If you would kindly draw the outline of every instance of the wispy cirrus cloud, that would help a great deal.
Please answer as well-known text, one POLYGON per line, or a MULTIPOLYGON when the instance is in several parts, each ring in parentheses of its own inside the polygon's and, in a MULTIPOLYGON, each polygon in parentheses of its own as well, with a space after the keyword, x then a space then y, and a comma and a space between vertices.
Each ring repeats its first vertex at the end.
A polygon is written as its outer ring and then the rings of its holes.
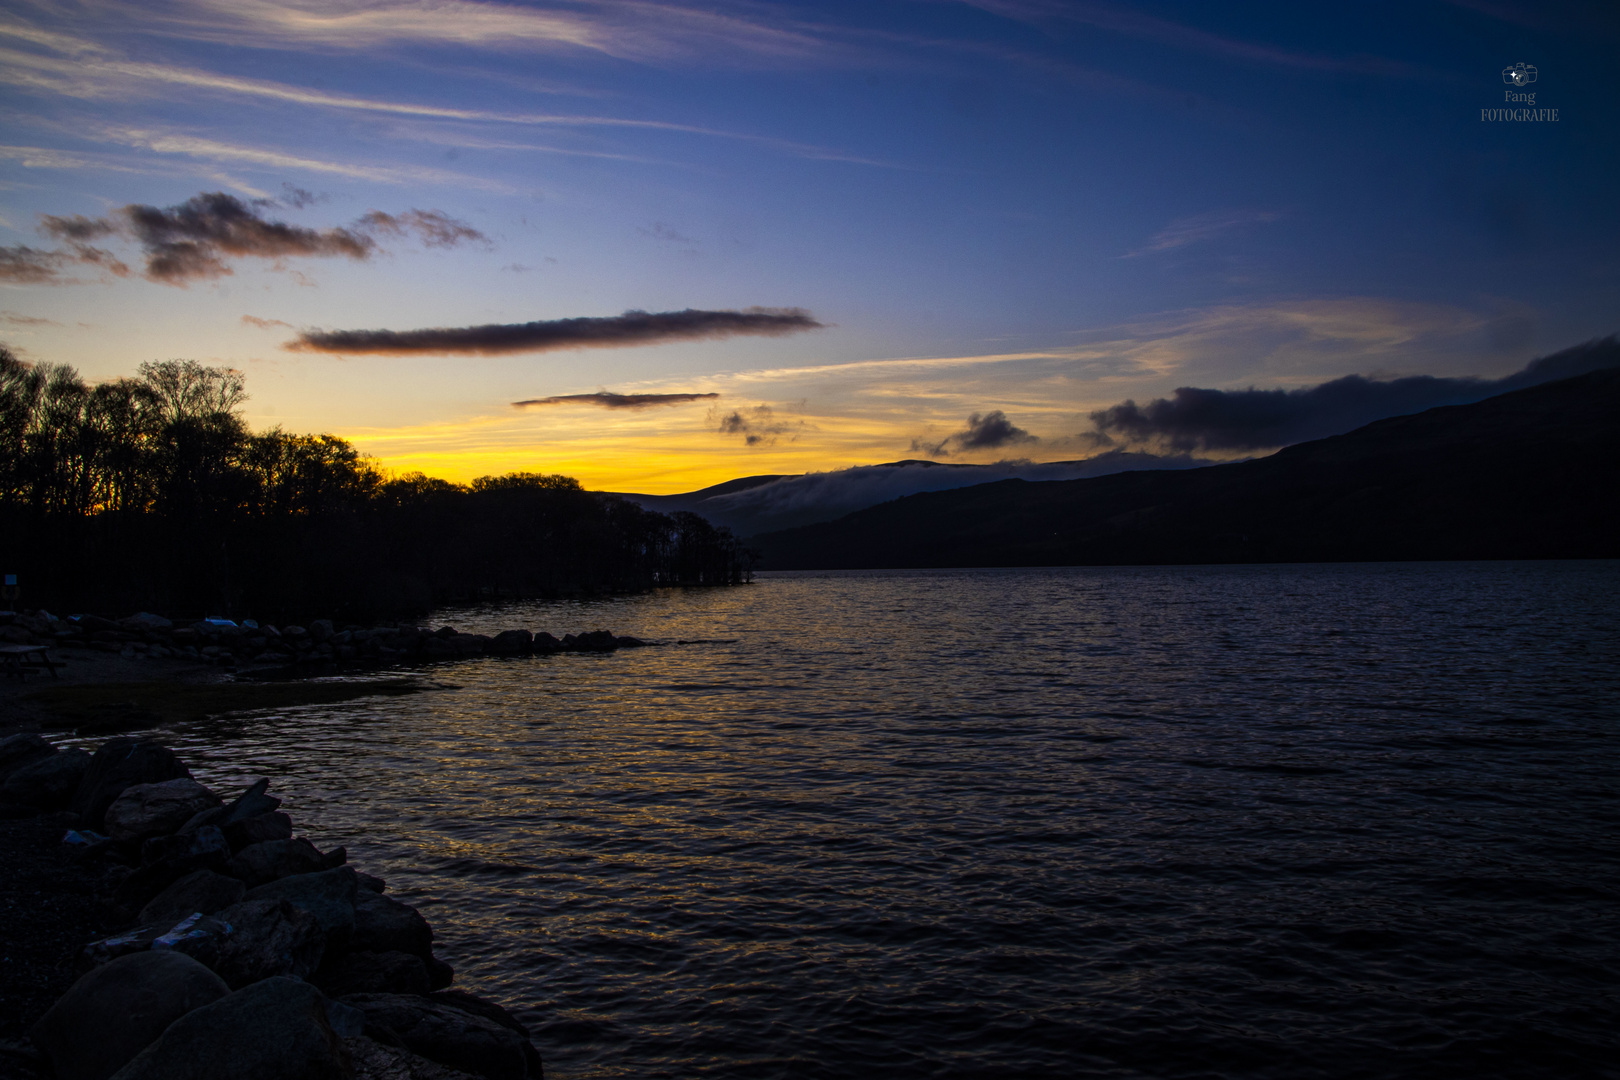
POLYGON ((715 392, 657 393, 623 394, 603 391, 597 393, 562 395, 518 401, 512 404, 516 408, 539 406, 581 404, 613 409, 625 409, 636 410, 659 406, 673 405, 718 398, 719 394, 715 392))
MULTIPOLYGON (((460 108, 339 94, 266 80, 245 78, 178 66, 98 58, 95 64, 0 47, 0 82, 57 95, 92 100, 118 98, 137 88, 176 85, 327 109, 417 118, 532 127, 661 131, 744 142, 803 158, 889 168, 902 167, 893 162, 780 137, 644 118, 460 108)), ((178 152, 216 159, 312 170, 393 182, 413 180, 483 184, 475 178, 435 169, 356 165, 308 158, 277 151, 143 129, 108 127, 96 132, 105 140, 166 152, 178 152)), ((543 151, 573 153, 559 148, 538 147, 543 151)))
POLYGON ((583 348, 624 347, 667 342, 726 338, 740 335, 780 336, 824 327, 802 308, 751 308, 733 311, 686 310, 658 313, 631 311, 613 317, 584 317, 530 322, 399 331, 389 330, 307 331, 283 347, 291 351, 360 355, 395 355, 446 354, 497 355, 583 348))
POLYGON ((1279 212, 1240 209, 1219 211, 1185 217, 1172 221, 1153 235, 1144 246, 1123 256, 1129 258, 1170 250, 1232 234, 1253 225, 1274 222, 1282 216, 1279 212))
POLYGON ((148 30, 196 40, 275 47, 313 47, 356 52, 421 45, 490 48, 506 51, 587 52, 635 62, 664 64, 688 61, 746 63, 803 61, 835 55, 838 47, 803 25, 764 18, 769 8, 720 4, 702 7, 620 0, 583 0, 563 6, 524 6, 468 0, 329 0, 320 4, 268 0, 172 0, 168 3, 107 3, 105 9, 122 12, 148 30))
POLYGON ((1415 76, 1420 71, 1410 64, 1371 56, 1337 57, 1296 51, 1222 35, 1143 12, 1107 4, 1053 0, 961 0, 969 5, 1012 19, 1035 24, 1079 23, 1175 48, 1230 60, 1254 62, 1278 67, 1336 73, 1368 73, 1415 76))

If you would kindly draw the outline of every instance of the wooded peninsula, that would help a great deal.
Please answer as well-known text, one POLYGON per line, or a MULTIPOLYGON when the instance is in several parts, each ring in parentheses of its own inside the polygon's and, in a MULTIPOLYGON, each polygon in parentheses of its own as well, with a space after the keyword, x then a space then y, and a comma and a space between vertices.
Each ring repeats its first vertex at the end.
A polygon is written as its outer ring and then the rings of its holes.
POLYGON ((749 579, 750 554, 730 533, 691 513, 659 514, 611 496, 587 492, 571 477, 524 472, 482 477, 464 485, 415 473, 391 475, 339 436, 250 430, 240 410, 248 395, 241 372, 185 360, 143 362, 136 376, 89 385, 71 365, 25 362, 0 347, 0 573, 15 575, 27 607, 95 611, 151 610, 281 620, 320 616, 354 620, 420 614, 438 605, 479 600, 633 591, 665 585, 732 584, 749 579))

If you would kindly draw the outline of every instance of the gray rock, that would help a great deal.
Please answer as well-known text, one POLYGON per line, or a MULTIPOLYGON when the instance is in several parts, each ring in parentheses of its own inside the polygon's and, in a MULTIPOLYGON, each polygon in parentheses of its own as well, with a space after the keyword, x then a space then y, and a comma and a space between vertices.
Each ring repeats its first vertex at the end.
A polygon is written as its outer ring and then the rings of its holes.
POLYGON ((281 800, 265 794, 270 780, 261 779, 249 786, 232 804, 200 812, 184 824, 179 831, 186 832, 208 825, 226 827, 274 811, 280 806, 281 800))
POLYGON ((563 643, 548 632, 541 632, 534 635, 532 645, 534 652, 541 654, 555 653, 563 649, 563 643))
POLYGON ((45 810, 63 809, 68 805, 89 767, 92 755, 81 749, 73 748, 64 752, 54 753, 27 761, 10 773, 0 787, 0 801, 16 803, 45 810))
POLYGON ((317 644, 321 643, 334 636, 335 630, 332 620, 321 619, 312 621, 307 628, 310 636, 317 644))
POLYGON ((533 636, 528 630, 514 629, 500 632, 489 642, 488 652, 498 655, 523 655, 533 651, 533 636))
POLYGON ((348 944, 353 950, 376 952, 405 952, 424 958, 431 956, 432 928, 415 909, 386 896, 362 889, 355 893, 355 928, 348 944))
POLYGON ((346 1049, 326 1017, 325 998, 316 988, 294 978, 269 978, 191 1012, 175 1021, 159 1038, 114 1075, 116 1080, 345 1080, 351 1074, 346 1049))
POLYGON ((9 775, 13 771, 38 759, 54 755, 59 749, 37 734, 31 733, 12 735, 0 741, 0 780, 9 775))
POLYGON ((238 852, 227 864, 224 872, 242 879, 250 889, 290 875, 314 873, 327 868, 320 852, 310 843, 301 839, 266 841, 251 845, 238 852))
POLYGON ((70 809, 79 814, 83 826, 98 831, 105 831, 105 814, 108 807, 130 786, 190 777, 190 773, 170 749, 157 743, 120 738, 109 741, 96 752, 86 773, 70 804, 70 809))
POLYGON ((174 624, 167 618, 147 612, 140 612, 117 621, 120 627, 130 630, 160 630, 172 628, 174 624))
POLYGON ((365 1011, 369 1030, 374 1027, 397 1035, 406 1048, 430 1060, 491 1080, 526 1080, 530 1075, 522 1036, 486 1018, 425 998, 400 994, 357 994, 344 997, 343 1002, 365 1011))
POLYGON ((143 864, 120 882, 114 893, 114 902, 128 912, 138 911, 180 878, 199 870, 224 868, 231 853, 220 829, 207 827, 188 835, 155 838, 146 842, 142 848, 143 864))
POLYGON ((229 995, 229 987, 216 975, 192 958, 168 950, 123 956, 101 966, 80 978, 31 1029, 33 1040, 51 1062, 57 1080, 105 1080, 158 1038, 176 1019, 229 995))
POLYGON ((325 961, 313 981, 330 996, 337 997, 360 993, 390 993, 424 995, 429 994, 430 986, 426 966, 420 957, 402 952, 378 952, 361 951, 348 953, 325 961))
POLYGON ((513 1031, 521 1037, 529 1076, 533 1078, 543 1078, 543 1064, 538 1052, 532 1044, 530 1031, 509 1012, 496 1003, 459 990, 441 990, 427 996, 429 1000, 480 1016, 513 1031))
POLYGON ((355 872, 346 866, 330 870, 289 876, 252 889, 246 895, 245 900, 273 898, 286 900, 298 908, 315 916, 329 942, 343 942, 349 939, 355 927, 355 898, 358 885, 355 872))
POLYGON ((181 877, 143 907, 138 920, 145 925, 166 920, 177 921, 192 913, 213 914, 242 901, 247 888, 240 880, 208 870, 200 870, 181 877))
POLYGON ((400 1046, 386 1045, 366 1036, 344 1039, 352 1060, 355 1080, 472 1080, 469 1074, 432 1062, 400 1046))
POLYGON ((379 894, 385 893, 387 889, 387 882, 383 879, 361 872, 357 871, 357 879, 360 887, 379 894))
POLYGON ((220 945, 213 968, 233 988, 239 988, 273 976, 288 975, 307 980, 318 968, 325 948, 325 937, 315 916, 277 897, 244 901, 222 910, 215 917, 231 927, 231 932, 220 945))
POLYGON ((106 809, 105 818, 108 835, 121 841, 136 841, 151 837, 169 835, 177 831, 200 811, 221 805, 220 798, 194 779, 178 778, 155 783, 134 784, 126 788, 106 809))
POLYGON ((293 837, 292 822, 289 815, 275 810, 242 820, 228 822, 222 826, 227 840, 235 852, 254 844, 274 840, 287 840, 293 837))

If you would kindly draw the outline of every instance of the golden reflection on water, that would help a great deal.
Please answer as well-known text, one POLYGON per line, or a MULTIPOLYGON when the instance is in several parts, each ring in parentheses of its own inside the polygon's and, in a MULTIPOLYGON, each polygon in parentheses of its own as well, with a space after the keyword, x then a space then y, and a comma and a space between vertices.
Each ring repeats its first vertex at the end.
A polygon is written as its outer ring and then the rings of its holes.
MULTIPOLYGON (((1573 1017, 1602 988, 1584 972, 1614 941, 1614 921, 1582 911, 1580 940, 1558 936, 1573 912, 1534 887, 1453 886, 1454 881, 1552 881, 1612 872, 1591 855, 1620 773, 1593 741, 1620 712, 1618 677, 1590 660, 1620 645, 1607 601, 1620 577, 1614 563, 1475 567, 1267 567, 771 577, 751 587, 438 613, 433 622, 471 631, 608 629, 655 640, 706 639, 708 644, 438 665, 435 677, 460 689, 214 721, 172 733, 201 780, 222 786, 269 774, 297 820, 323 846, 338 844, 428 916, 461 984, 504 1000, 534 1025, 552 1077, 938 1075, 1072 1073, 1078 1045, 1112 1068, 1158 1076, 1207 1073, 1260 1056, 1298 1074, 1332 1073, 1351 1043, 1376 1072, 1383 1046, 1462 1045, 1526 1014, 1573 1017), (1461 925, 1506 944, 1487 956, 1456 939, 1461 925)), ((1590 1035, 1568 1018, 1557 1036, 1576 1046, 1590 1035)))

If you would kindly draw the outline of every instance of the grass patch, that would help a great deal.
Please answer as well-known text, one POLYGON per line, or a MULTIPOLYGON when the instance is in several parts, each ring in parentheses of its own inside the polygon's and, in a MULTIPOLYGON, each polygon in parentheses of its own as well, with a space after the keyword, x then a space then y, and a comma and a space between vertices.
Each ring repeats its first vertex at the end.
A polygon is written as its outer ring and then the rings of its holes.
POLYGON ((202 719, 227 712, 334 703, 377 695, 400 696, 432 688, 412 679, 385 679, 372 681, 334 682, 252 682, 191 684, 154 682, 90 684, 47 688, 27 695, 27 700, 47 712, 46 724, 53 727, 71 728, 86 734, 143 728, 202 719))

